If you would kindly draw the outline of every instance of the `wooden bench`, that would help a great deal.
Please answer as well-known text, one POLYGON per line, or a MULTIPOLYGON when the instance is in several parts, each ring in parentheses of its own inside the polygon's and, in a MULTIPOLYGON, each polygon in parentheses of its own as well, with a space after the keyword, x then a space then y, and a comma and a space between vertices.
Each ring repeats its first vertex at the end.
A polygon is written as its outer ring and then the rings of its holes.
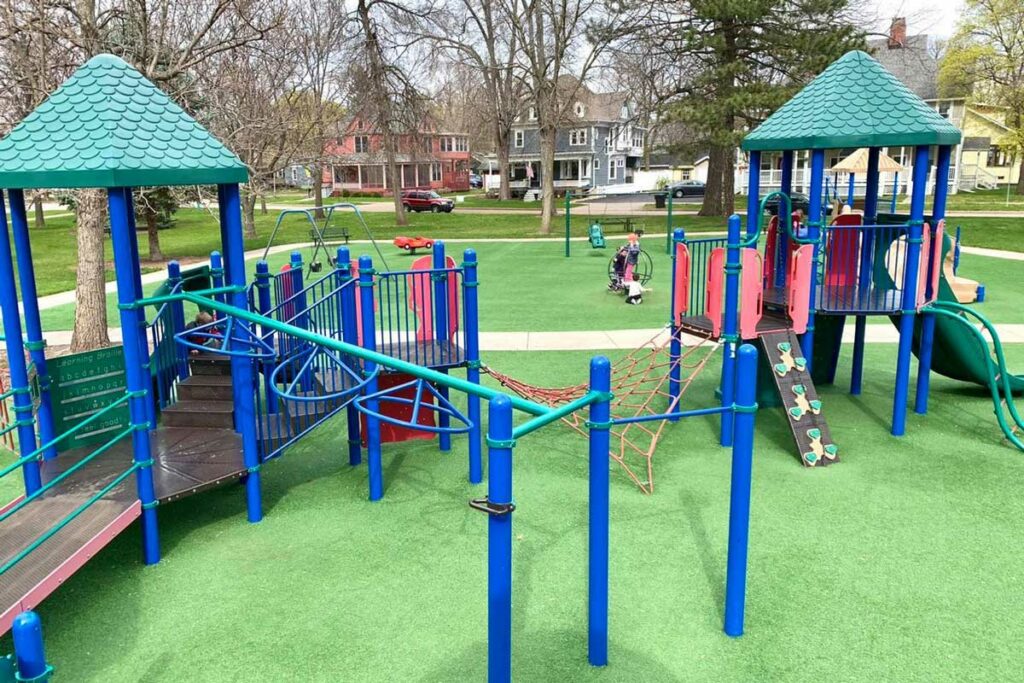
POLYGON ((622 218, 600 219, 597 222, 604 226, 612 227, 621 225, 623 233, 635 233, 639 236, 643 235, 645 231, 644 226, 635 224, 630 216, 622 218))

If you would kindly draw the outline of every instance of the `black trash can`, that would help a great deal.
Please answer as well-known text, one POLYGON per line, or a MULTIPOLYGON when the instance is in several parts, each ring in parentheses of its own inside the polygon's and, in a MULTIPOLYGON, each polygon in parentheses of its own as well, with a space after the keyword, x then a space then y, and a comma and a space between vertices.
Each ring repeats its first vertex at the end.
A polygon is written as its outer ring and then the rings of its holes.
POLYGON ((666 208, 668 192, 658 192, 654 193, 655 205, 656 208, 661 209, 666 208))

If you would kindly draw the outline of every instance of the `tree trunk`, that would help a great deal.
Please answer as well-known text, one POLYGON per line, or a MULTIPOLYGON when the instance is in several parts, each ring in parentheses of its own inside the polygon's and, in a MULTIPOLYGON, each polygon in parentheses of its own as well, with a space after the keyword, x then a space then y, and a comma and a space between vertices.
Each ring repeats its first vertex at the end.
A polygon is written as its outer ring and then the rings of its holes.
POLYGON ((322 208, 324 204, 323 189, 323 171, 321 165, 317 164, 312 166, 311 173, 313 197, 315 209, 314 214, 317 219, 323 219, 324 215, 322 208))
POLYGON ((259 196, 260 202, 260 211, 261 215, 267 215, 268 213, 266 198, 265 194, 261 193, 259 196))
POLYGON ((34 215, 34 224, 36 229, 41 229, 45 227, 45 217, 43 209, 43 204, 42 195, 37 193, 33 199, 34 215))
POLYGON ((731 151, 719 145, 712 145, 709 151, 708 172, 703 201, 701 208, 697 214, 701 216, 725 216, 724 185, 724 169, 726 162, 726 157, 731 151))
MULTIPOLYGON (((395 160, 395 155, 390 149, 392 142, 386 142, 385 145, 389 148, 387 154, 387 172, 390 179, 390 186, 392 191, 396 222, 398 226, 408 226, 408 218, 402 202, 401 189, 402 180, 399 168, 395 160)), ((390 141, 390 134, 385 134, 385 139, 390 141)))
POLYGON ((255 239, 257 235, 255 224, 255 213, 256 195, 249 189, 247 188, 242 191, 242 208, 243 234, 245 239, 255 239))
POLYGON ((508 131, 501 123, 495 123, 495 139, 497 159, 499 171, 499 199, 503 200, 507 200, 511 199, 510 175, 508 143, 509 140, 508 131))
POLYGON ((541 225, 540 230, 541 234, 550 234, 553 217, 556 211, 556 206, 554 194, 554 163, 556 130, 553 126, 540 129, 540 166, 542 201, 541 225))
POLYGON ((148 257, 150 261, 163 261, 164 259, 160 244, 158 214, 153 208, 147 205, 143 208, 144 216, 147 227, 149 253, 148 257))
MULTIPOLYGON (((1019 195, 1024 195, 1024 163, 1018 171, 1018 179, 1016 184, 1015 193, 1019 195)), ((1012 169, 1016 164, 1016 158, 1011 163, 1010 169, 1012 174, 1012 169)), ((1016 153, 1014 156, 1018 156, 1016 153)), ((1008 176, 1008 182, 1010 179, 1008 176)))
POLYGON ((104 228, 106 221, 105 194, 98 190, 82 190, 77 193, 77 238, 78 264, 75 295, 76 300, 74 326, 71 342, 71 352, 77 352, 91 350, 109 345, 105 284, 104 241, 104 228))

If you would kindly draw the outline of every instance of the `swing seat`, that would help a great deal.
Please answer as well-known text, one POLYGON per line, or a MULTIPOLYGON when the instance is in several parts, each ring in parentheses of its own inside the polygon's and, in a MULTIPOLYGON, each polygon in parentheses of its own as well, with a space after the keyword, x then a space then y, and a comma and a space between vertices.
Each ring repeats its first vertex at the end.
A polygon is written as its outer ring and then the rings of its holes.
POLYGON ((600 223, 594 223, 589 226, 588 233, 588 239, 593 249, 604 249, 606 245, 602 227, 600 223))

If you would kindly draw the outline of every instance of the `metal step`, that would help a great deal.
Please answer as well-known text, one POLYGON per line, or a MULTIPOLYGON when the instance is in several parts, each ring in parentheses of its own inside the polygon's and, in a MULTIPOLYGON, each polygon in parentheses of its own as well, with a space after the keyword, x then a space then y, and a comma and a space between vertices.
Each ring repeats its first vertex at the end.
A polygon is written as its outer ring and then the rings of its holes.
POLYGON ((229 401, 233 399, 232 388, 232 379, 230 375, 215 375, 197 374, 189 377, 179 383, 177 388, 179 401, 204 401, 208 400, 223 401, 229 401))
POLYGON ((231 370, 230 361, 228 357, 222 355, 205 353, 189 355, 189 365, 192 375, 230 375, 231 370))
POLYGON ((169 427, 220 428, 231 429, 234 425, 234 404, 230 401, 196 400, 194 401, 181 401, 164 409, 162 413, 162 426, 169 427))

